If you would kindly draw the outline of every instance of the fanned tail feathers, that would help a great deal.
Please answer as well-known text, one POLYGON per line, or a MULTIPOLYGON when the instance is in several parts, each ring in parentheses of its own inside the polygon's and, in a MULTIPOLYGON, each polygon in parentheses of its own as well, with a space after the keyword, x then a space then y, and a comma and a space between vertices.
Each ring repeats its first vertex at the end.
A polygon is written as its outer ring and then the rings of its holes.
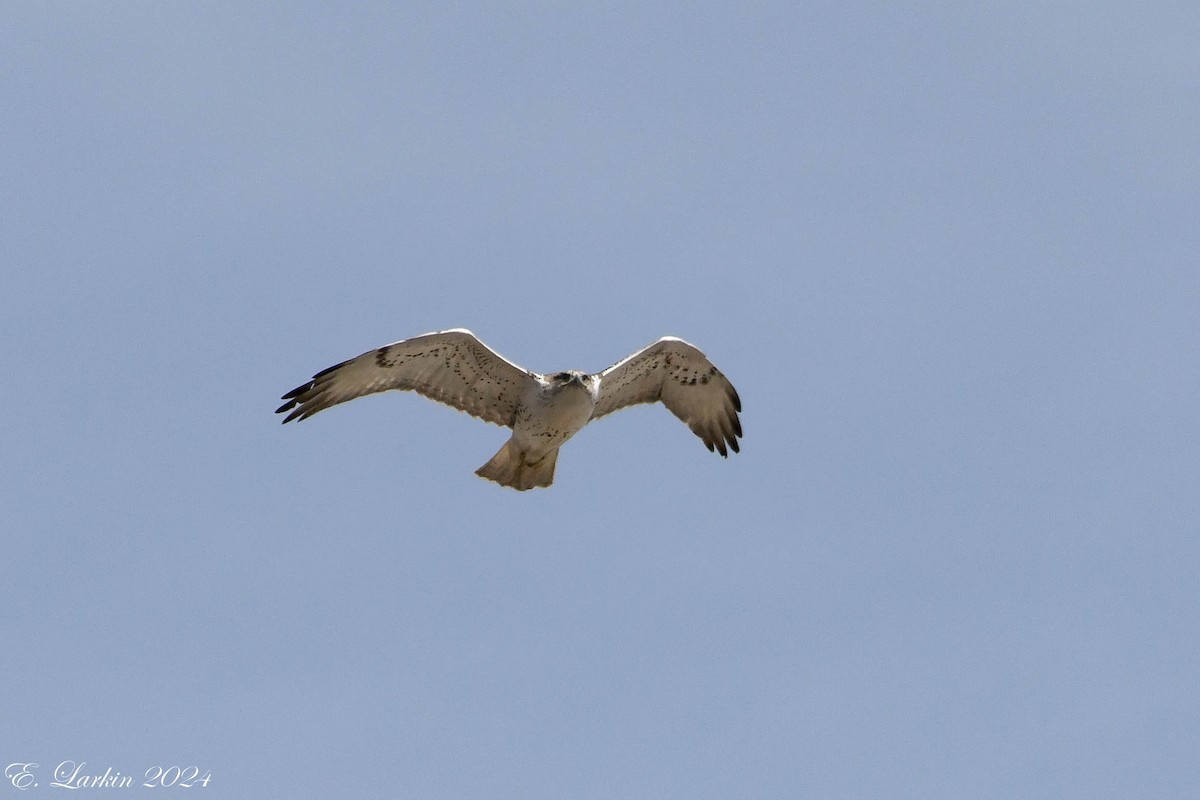
POLYGON ((510 439, 491 459, 475 472, 478 476, 517 490, 522 491, 537 487, 549 487, 553 481, 558 449, 552 450, 535 463, 527 463, 524 459, 524 455, 510 439))

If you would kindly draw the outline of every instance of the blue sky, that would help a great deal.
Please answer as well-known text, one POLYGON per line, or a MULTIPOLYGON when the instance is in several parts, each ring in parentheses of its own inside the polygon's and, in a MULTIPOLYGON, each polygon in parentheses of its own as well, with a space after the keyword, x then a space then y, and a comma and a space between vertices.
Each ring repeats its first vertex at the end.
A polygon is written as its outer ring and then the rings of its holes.
POLYGON ((53 767, 66 759, 137 776, 170 764, 212 770, 205 797, 613 798, 1187 798, 1200 782, 1200 423, 1200 55, 1195 4, 966 4, 354 4, 10 4, 0 11, 0 329, 6 424, 0 429, 2 534, 0 762, 39 762, 43 795, 53 767), (531 370, 600 369, 666 333, 698 343, 735 383, 744 402, 744 452, 717 459, 662 407, 635 408, 588 427, 563 449, 552 489, 516 494, 474 477, 506 433, 413 395, 373 396, 284 429, 272 413, 280 395, 319 369, 391 340, 460 325, 531 370))

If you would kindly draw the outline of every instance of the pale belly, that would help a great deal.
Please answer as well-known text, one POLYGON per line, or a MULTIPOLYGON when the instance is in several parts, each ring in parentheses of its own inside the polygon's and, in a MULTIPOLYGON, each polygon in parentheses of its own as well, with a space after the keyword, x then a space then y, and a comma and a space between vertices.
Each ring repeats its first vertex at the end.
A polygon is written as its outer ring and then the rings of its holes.
POLYGON ((595 405, 595 397, 579 385, 570 385, 556 392, 540 391, 532 394, 524 400, 513 427, 513 440, 532 461, 557 448, 588 423, 595 405))

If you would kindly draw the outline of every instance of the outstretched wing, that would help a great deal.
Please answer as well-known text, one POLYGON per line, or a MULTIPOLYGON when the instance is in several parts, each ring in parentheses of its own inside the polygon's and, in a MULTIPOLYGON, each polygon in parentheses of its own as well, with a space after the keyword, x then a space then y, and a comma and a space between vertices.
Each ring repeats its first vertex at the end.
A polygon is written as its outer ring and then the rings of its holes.
POLYGON ((702 439, 709 450, 727 457, 728 451, 739 452, 738 438, 743 435, 738 413, 741 409, 740 398, 730 382, 698 348, 675 337, 665 337, 600 373, 599 397, 592 417, 597 418, 630 405, 660 401, 702 439))
POLYGON ((511 427, 522 390, 535 379, 530 373, 505 359, 465 329, 454 329, 420 336, 386 345, 317 373, 312 380, 283 395, 284 402, 275 413, 288 413, 283 422, 305 418, 334 405, 366 395, 387 390, 411 390, 492 423, 511 427))

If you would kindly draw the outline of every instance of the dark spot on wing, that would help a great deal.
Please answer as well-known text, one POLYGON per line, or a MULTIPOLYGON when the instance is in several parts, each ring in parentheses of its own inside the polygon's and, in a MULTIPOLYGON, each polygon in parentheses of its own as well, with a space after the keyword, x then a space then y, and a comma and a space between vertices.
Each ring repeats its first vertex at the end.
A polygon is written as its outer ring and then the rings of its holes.
POLYGON ((382 368, 390 368, 394 366, 395 360, 387 358, 390 352, 390 348, 385 346, 377 350, 375 356, 375 362, 377 367, 382 368))

